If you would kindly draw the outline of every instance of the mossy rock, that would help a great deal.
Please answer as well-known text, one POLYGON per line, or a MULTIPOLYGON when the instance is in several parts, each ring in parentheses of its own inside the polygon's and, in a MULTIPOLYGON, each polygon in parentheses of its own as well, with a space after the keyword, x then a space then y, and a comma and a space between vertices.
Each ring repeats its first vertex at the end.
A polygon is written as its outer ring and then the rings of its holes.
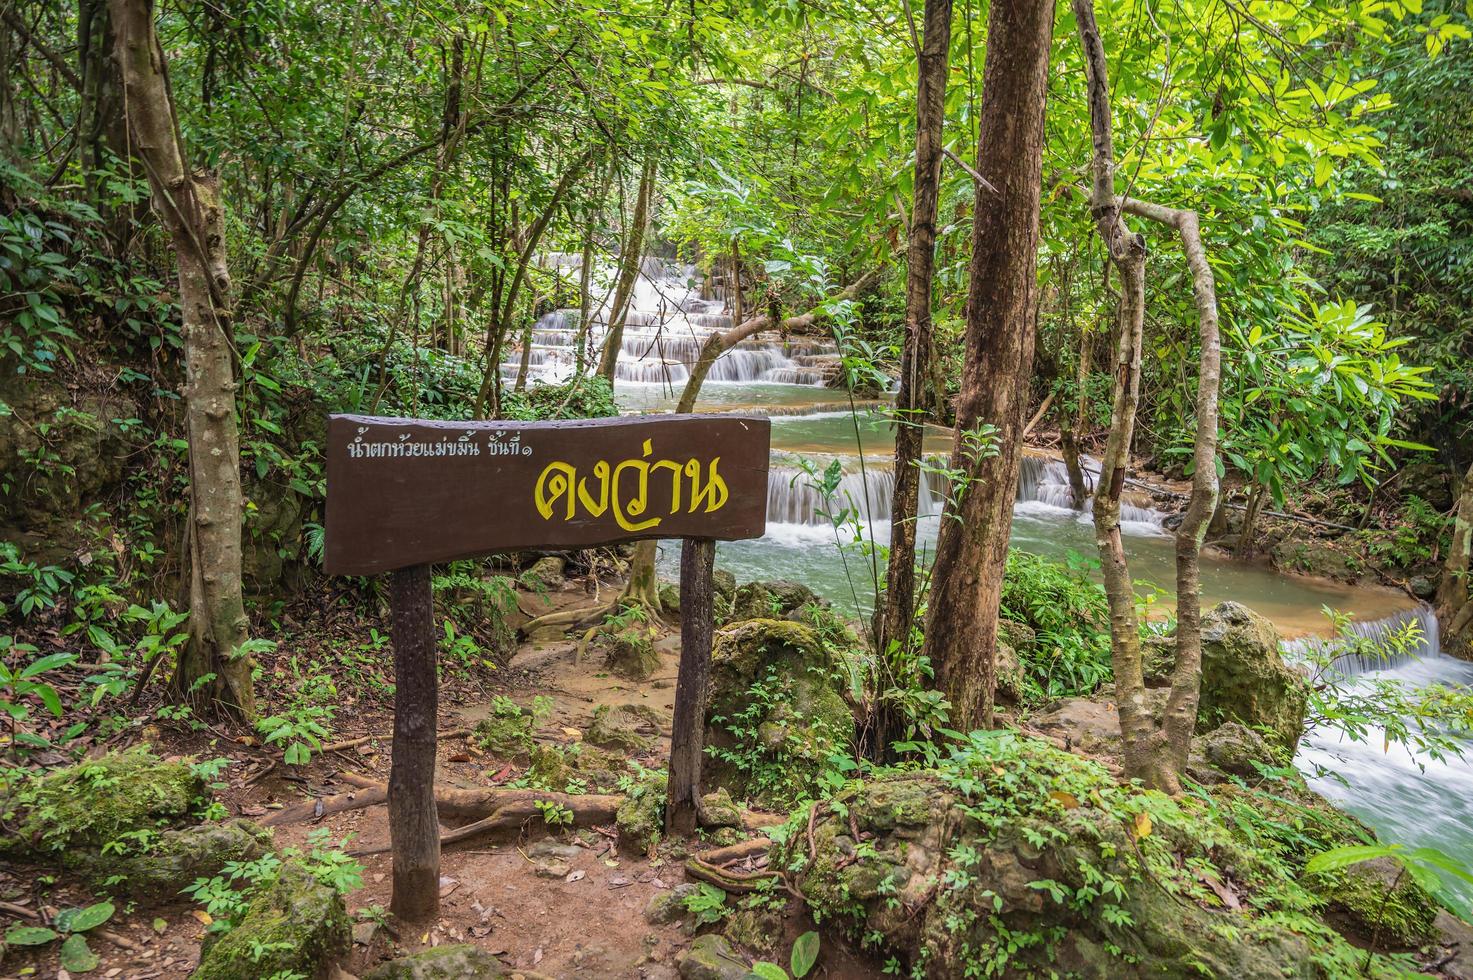
POLYGON ((757 619, 801 618, 804 610, 813 607, 824 608, 829 604, 806 586, 799 583, 784 581, 754 581, 742 585, 735 590, 729 622, 757 619))
POLYGON ((737 953, 726 939, 714 932, 696 938, 687 949, 676 955, 676 961, 680 977, 684 980, 745 980, 749 974, 748 961, 737 953))
POLYGON ((703 795, 698 802, 698 821, 701 826, 707 828, 741 828, 743 824, 743 811, 733 800, 728 790, 722 787, 713 792, 703 795))
POLYGON ((519 711, 514 715, 508 708, 494 709, 493 714, 478 722, 473 731, 472 738, 481 749, 499 758, 510 759, 525 756, 531 752, 534 744, 532 733, 532 717, 530 713, 519 711))
POLYGON ((526 778, 531 785, 559 792, 570 792, 577 787, 570 787, 570 781, 577 780, 588 791, 611 789, 618 783, 619 776, 626 768, 626 761, 599 748, 581 743, 575 743, 568 746, 545 745, 533 749, 526 778))
POLYGON ((1359 557, 1334 543, 1316 538, 1302 539, 1292 537, 1274 544, 1270 552, 1273 563, 1279 569, 1346 582, 1354 582, 1364 569, 1364 563, 1359 557))
POLYGON ((1282 658, 1277 631, 1267 619, 1237 602, 1223 602, 1208 612, 1202 620, 1202 673, 1198 731, 1207 731, 1229 720, 1269 731, 1286 759, 1291 757, 1304 731, 1308 689, 1305 677, 1282 658))
POLYGON ((168 829, 188 822, 193 812, 211 796, 206 779, 184 762, 164 762, 142 745, 25 779, 5 803, 4 822, 14 830, 0 837, 0 853, 19 858, 82 849, 98 850, 132 831, 168 829))
POLYGON ((1381 949, 1412 949, 1431 941, 1437 934, 1433 924, 1441 907, 1390 858, 1378 858, 1331 873, 1309 876, 1305 885, 1327 900, 1330 917, 1368 943, 1374 941, 1381 949))
POLYGON ((592 720, 584 734, 585 743, 628 754, 647 752, 661 731, 659 714, 647 706, 631 704, 601 705, 595 708, 592 720))
POLYGON ((783 937, 785 917, 781 912, 762 907, 736 909, 722 925, 722 933, 733 945, 758 953, 770 953, 777 948, 783 937))
POLYGON ((634 854, 647 854, 659 841, 664 831, 664 806, 667 794, 667 780, 664 774, 650 774, 628 794, 616 813, 616 826, 619 833, 618 844, 621 850, 634 854))
POLYGON ((648 629, 640 626, 630 626, 616 632, 600 634, 599 643, 605 650, 605 666, 613 673, 628 680, 639 681, 647 680, 659 668, 660 658, 652 643, 652 638, 648 629))
POLYGON ((717 632, 714 646, 705 733, 708 756, 702 767, 707 785, 728 787, 734 795, 781 807, 811 790, 834 750, 847 745, 853 734, 854 717, 844 698, 843 673, 813 627, 785 620, 757 619, 736 623, 717 632))
POLYGON ((1206 870, 1243 888, 1267 857, 1235 846, 1227 823, 1195 798, 1176 799, 1116 782, 1103 767, 1044 742, 1001 732, 973 741, 965 757, 938 771, 888 772, 852 786, 815 810, 811 832, 793 833, 772 858, 773 865, 785 868, 819 920, 899 960, 902 970, 941 980, 977 975, 1017 976, 1146 977, 1336 978, 1356 974, 1366 954, 1305 912, 1314 899, 1296 886, 1282 863, 1273 890, 1245 894, 1234 912, 1197 875, 1206 870))
POLYGON ((81 849, 70 850, 63 855, 66 866, 80 872, 101 891, 156 901, 176 897, 197 879, 214 877, 230 861, 253 861, 268 852, 272 838, 271 831, 247 820, 241 819, 165 831, 145 845, 107 853, 81 849))
POLYGON ((1237 722, 1228 722, 1195 739, 1192 746, 1193 760, 1192 773, 1199 782, 1212 783, 1221 781, 1224 776, 1257 777, 1260 766, 1271 767, 1281 764, 1280 751, 1267 743, 1260 734, 1237 722))
MULTIPOLYGON (((424 949, 381 964, 364 975, 363 980, 493 980, 514 975, 499 959, 488 951, 470 944, 455 944, 424 949)), ((524 971, 516 971, 516 976, 530 976, 524 971)))
POLYGON ((1005 618, 1001 618, 998 624, 998 633, 999 639, 1005 642, 1019 654, 1030 655, 1037 651, 1037 634, 1033 627, 1025 623, 1005 618))
POLYGON ((673 617, 678 615, 680 610, 680 590, 678 584, 666 582, 660 584, 658 591, 661 606, 667 617, 673 617))
POLYGON ((352 928, 341 896, 293 860, 285 862, 279 870, 276 881, 253 901, 243 920, 223 936, 207 935, 200 964, 191 980, 255 980, 281 973, 292 973, 319 979, 327 976, 332 964, 349 952, 352 928))

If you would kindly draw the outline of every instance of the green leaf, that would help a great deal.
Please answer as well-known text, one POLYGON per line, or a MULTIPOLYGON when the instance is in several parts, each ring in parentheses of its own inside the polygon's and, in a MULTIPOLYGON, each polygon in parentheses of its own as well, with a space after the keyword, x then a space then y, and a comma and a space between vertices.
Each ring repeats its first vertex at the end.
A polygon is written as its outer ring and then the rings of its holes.
POLYGON ((111 902, 102 902, 83 908, 66 909, 56 916, 56 925, 61 931, 75 933, 85 932, 97 927, 108 921, 114 915, 115 907, 111 902))
POLYGON ((12 946, 37 946, 46 944, 58 938, 60 934, 49 928, 34 926, 13 926, 5 934, 5 943, 12 946))
POLYGON ((92 971, 99 965, 100 959, 90 948, 84 936, 77 934, 67 937, 60 950, 60 965, 70 973, 84 973, 92 971))
POLYGON ((1366 861, 1384 857, 1398 857, 1398 852, 1402 849, 1397 845, 1357 845, 1331 849, 1315 856, 1305 866, 1305 873, 1313 874, 1342 869, 1366 861))
POLYGON ((28 679, 52 669, 75 661, 78 657, 73 653, 56 653, 40 658, 23 669, 19 675, 20 679, 28 679))
POLYGON ((790 960, 791 971, 794 978, 803 978, 811 971, 817 960, 820 949, 820 935, 815 931, 809 931, 800 936, 794 943, 791 953, 790 960))
POLYGON ((743 980, 750 980, 754 978, 758 980, 788 980, 788 974, 779 966, 769 962, 759 961, 753 963, 751 970, 743 980))

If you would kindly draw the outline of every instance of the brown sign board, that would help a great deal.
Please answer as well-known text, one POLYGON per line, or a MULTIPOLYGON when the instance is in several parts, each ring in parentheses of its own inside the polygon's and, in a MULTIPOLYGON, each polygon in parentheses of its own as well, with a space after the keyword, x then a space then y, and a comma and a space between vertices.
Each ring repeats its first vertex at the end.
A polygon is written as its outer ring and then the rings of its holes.
POLYGON ((442 421, 335 415, 329 417, 324 564, 328 574, 363 575, 511 550, 585 548, 644 538, 700 538, 730 540, 759 537, 765 531, 770 437, 769 419, 743 416, 673 415, 550 422, 442 421))

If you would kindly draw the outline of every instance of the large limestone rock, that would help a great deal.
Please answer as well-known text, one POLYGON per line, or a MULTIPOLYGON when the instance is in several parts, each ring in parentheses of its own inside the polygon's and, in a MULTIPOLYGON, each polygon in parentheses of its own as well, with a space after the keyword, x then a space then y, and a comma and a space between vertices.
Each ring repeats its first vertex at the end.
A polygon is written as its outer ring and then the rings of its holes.
POLYGON ((1202 620, 1202 677, 1198 729, 1205 732, 1229 720, 1269 730, 1288 759, 1292 755, 1303 732, 1308 688, 1303 675, 1286 663, 1280 653, 1278 633, 1267 619, 1237 602, 1224 602, 1208 612, 1202 620))
POLYGON ((200 965, 191 980, 249 980, 283 974, 294 974, 319 980, 328 976, 331 966, 350 950, 351 928, 342 898, 334 889, 322 884, 297 862, 289 861, 281 866, 276 881, 253 901, 245 917, 223 936, 207 935, 200 965))
POLYGON ((735 624, 717 632, 714 646, 705 736, 708 753, 702 773, 709 786, 726 786, 738 797, 749 797, 777 805, 788 803, 808 790, 836 747, 847 744, 853 730, 854 717, 843 696, 842 668, 812 627, 786 620, 754 619, 735 624))
POLYGON ((248 820, 232 820, 222 823, 209 823, 177 830, 167 830, 142 845, 124 843, 122 849, 112 848, 106 853, 82 849, 69 850, 63 857, 66 865, 79 871, 101 891, 150 900, 175 896, 198 879, 214 877, 230 862, 256 860, 270 850, 271 832, 248 820))
POLYGON ((701 936, 694 940, 689 948, 677 955, 677 966, 682 980, 745 980, 750 971, 747 961, 740 956, 722 936, 713 933, 701 936))
POLYGON ((1040 742, 994 732, 976 740, 967 758, 942 770, 893 773, 853 786, 818 808, 810 831, 792 834, 772 863, 792 870, 792 879, 820 920, 899 959, 903 973, 941 980, 984 974, 996 976, 1161 977, 1210 976, 1275 979, 1343 976, 1365 957, 1336 934, 1305 918, 1289 921, 1265 914, 1235 892, 1210 890, 1199 875, 1212 874, 1245 892, 1262 875, 1255 854, 1233 846, 1226 827, 1195 804, 1117 784, 1100 766, 1040 742))
POLYGON ((206 779, 184 762, 164 762, 142 746, 74 764, 22 782, 0 805, 0 813, 8 832, 0 835, 0 853, 19 858, 80 850, 99 851, 104 845, 136 830, 164 830, 189 822, 195 809, 210 797, 206 779))
POLYGON ((735 590, 732 611, 729 618, 732 622, 755 619, 799 619, 805 608, 827 606, 826 602, 808 587, 800 583, 785 581, 753 581, 742 585, 735 590))

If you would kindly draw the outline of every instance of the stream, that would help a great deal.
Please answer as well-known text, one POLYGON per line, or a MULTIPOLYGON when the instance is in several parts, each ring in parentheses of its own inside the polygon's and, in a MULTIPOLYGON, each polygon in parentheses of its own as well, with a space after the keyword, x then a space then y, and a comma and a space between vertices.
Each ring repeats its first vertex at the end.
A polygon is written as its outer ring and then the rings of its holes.
MULTIPOLYGON (((893 482, 893 431, 879 404, 861 403, 852 410, 845 391, 823 386, 839 358, 832 344, 810 337, 783 339, 766 335, 742 343, 718 360, 702 388, 697 411, 764 414, 773 420, 767 532, 761 539, 719 543, 716 561, 739 579, 786 579, 804 583, 849 615, 864 616, 873 606, 875 571, 859 552, 836 547, 857 532, 880 543, 887 542, 893 482), (802 464, 822 469, 837 459, 843 472, 838 500, 823 500, 802 464), (837 530, 830 515, 844 508, 856 519, 837 530)), ((1436 847, 1466 867, 1473 867, 1473 762, 1463 759, 1433 760, 1381 741, 1352 742, 1334 731, 1314 730, 1302 742, 1296 762, 1315 789, 1367 822, 1388 842, 1436 847)), ((1271 619, 1285 639, 1289 657, 1302 644, 1322 641, 1329 628, 1322 606, 1354 614, 1355 631, 1371 638, 1414 619, 1424 632, 1418 656, 1363 672, 1363 677, 1390 676, 1415 685, 1473 684, 1473 664, 1441 654, 1435 618, 1401 594, 1291 575, 1208 553, 1202 557, 1203 603, 1237 600, 1271 619)), ((723 296, 694 279, 692 269, 646 257, 637 281, 616 369, 616 400, 628 413, 671 412, 706 337, 733 324, 723 296)), ((1094 566, 1097 555, 1089 512, 1070 508, 1067 475, 1059 461, 1029 453, 1022 463, 1012 535, 1016 548, 1094 566)), ((1122 508, 1132 575, 1169 605, 1174 577, 1174 540, 1147 499, 1135 499, 1122 508)), ((574 369, 578 311, 561 310, 544 315, 534 327, 529 378, 549 382, 567 379, 574 369)), ((934 548, 945 490, 933 482, 923 491, 916 546, 922 551, 934 548)), ((591 332, 595 350, 604 330, 612 286, 595 293, 591 332)), ((1448 896, 1466 917, 1473 909, 1473 885, 1447 877, 1448 896)), ((951 451, 952 432, 932 426, 925 436, 925 452, 943 456, 951 451)), ((661 544, 661 572, 676 578, 678 547, 661 544)), ((563 254, 543 260, 576 272, 578 256, 563 254)), ((594 281, 611 284, 611 269, 599 268, 594 281)), ((516 361, 501 366, 505 377, 516 377, 516 361)))

